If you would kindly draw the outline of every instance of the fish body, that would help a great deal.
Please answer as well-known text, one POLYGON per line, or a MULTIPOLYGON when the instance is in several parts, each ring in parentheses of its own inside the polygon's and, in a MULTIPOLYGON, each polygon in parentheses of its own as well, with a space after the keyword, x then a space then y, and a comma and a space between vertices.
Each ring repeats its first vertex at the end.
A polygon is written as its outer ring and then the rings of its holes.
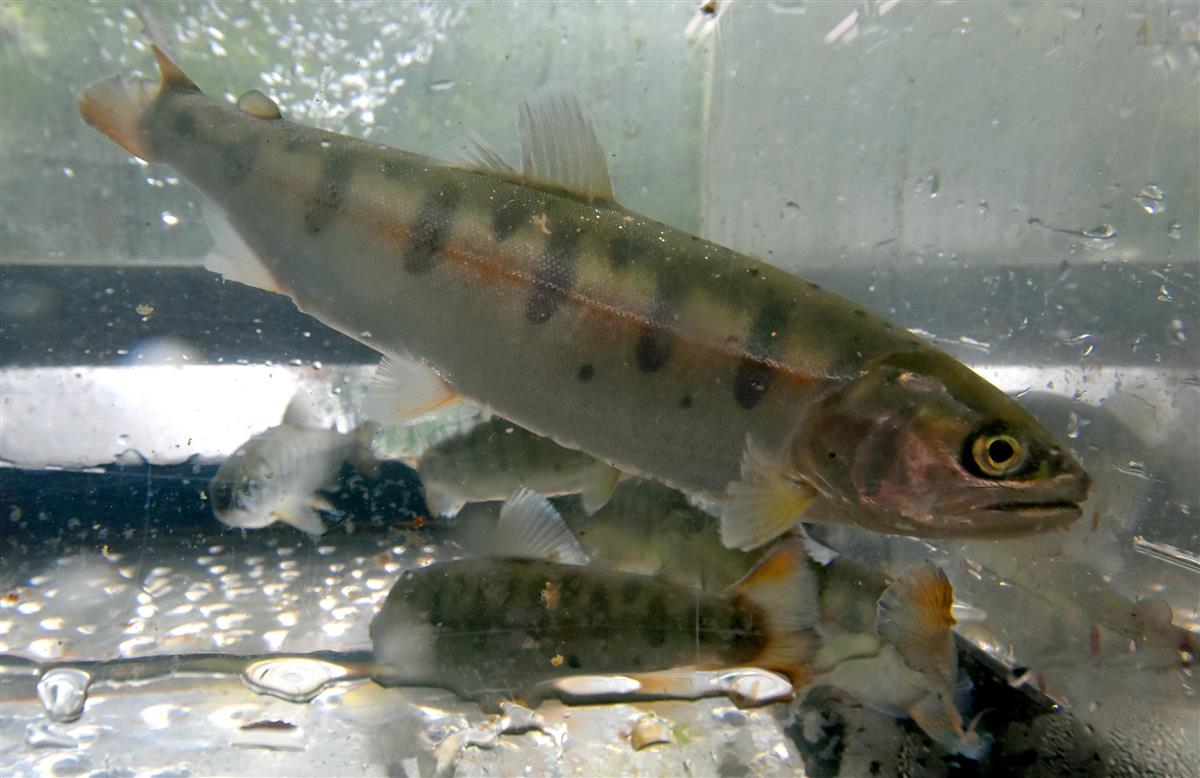
POLYGON ((340 469, 344 463, 352 460, 361 471, 374 472, 376 466, 369 448, 375 425, 364 425, 348 435, 332 429, 309 428, 286 420, 284 423, 256 435, 240 447, 219 467, 210 484, 209 493, 215 516, 229 527, 248 529, 262 528, 280 520, 310 534, 320 535, 325 526, 314 508, 332 509, 317 492, 335 487, 340 469))
POLYGON ((816 643, 809 624, 815 617, 815 590, 802 546, 795 540, 784 541, 732 588, 717 594, 671 584, 656 578, 579 564, 578 546, 546 499, 524 490, 507 502, 498 525, 497 556, 440 563, 402 573, 370 627, 376 661, 387 669, 381 682, 394 685, 434 685, 473 699, 522 695, 542 685, 574 676, 647 673, 681 667, 760 667, 785 673, 798 685, 806 676, 816 643), (539 539, 558 532, 558 540, 538 548, 505 547, 504 538, 539 539), (546 560, 545 552, 566 544, 565 561, 546 560))
POLYGON ((467 502, 502 501, 519 488, 525 487, 547 496, 582 493, 586 509, 592 513, 609 499, 620 475, 619 471, 581 451, 565 448, 498 417, 494 417, 465 432, 437 443, 422 455, 417 465, 431 513, 454 515, 467 502))
POLYGON ((1075 459, 1015 402, 945 353, 837 295, 761 261, 629 211, 614 201, 602 150, 580 108, 571 100, 547 95, 521 106, 523 166, 519 173, 483 149, 479 166, 458 166, 289 122, 252 95, 240 108, 212 101, 155 47, 163 84, 109 80, 88 88, 79 101, 83 117, 142 159, 169 164, 215 202, 230 246, 209 265, 231 278, 288 295, 302 311, 378 350, 389 360, 431 371, 447 393, 473 399, 520 425, 620 468, 725 503, 722 534, 727 545, 750 549, 782 534, 817 502, 836 508, 821 515, 879 530, 926 536, 1000 536, 1026 534, 1061 526, 1077 518, 1090 481, 1075 459))

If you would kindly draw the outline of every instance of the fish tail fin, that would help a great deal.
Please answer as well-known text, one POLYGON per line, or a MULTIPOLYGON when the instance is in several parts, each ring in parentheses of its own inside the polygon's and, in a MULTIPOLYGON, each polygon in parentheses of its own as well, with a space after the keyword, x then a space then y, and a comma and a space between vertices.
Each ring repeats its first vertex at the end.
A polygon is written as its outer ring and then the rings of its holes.
POLYGON ((787 674, 795 690, 804 687, 812 676, 812 667, 821 644, 815 628, 819 618, 816 580, 808 565, 808 557, 801 539, 794 538, 782 541, 766 554, 747 575, 733 586, 733 591, 758 607, 766 620, 767 640, 760 653, 746 664, 787 674))
POLYGON ((154 155, 147 142, 142 127, 142 120, 150 106, 166 91, 177 89, 199 91, 196 86, 171 59, 156 46, 151 46, 158 65, 161 81, 157 84, 140 76, 127 79, 117 76, 92 84, 83 91, 78 100, 79 111, 85 122, 99 130, 131 154, 147 161, 154 161, 154 155))
POLYGON ((991 740, 986 736, 979 733, 977 728, 983 714, 981 713, 965 726, 961 715, 951 700, 947 699, 942 695, 932 693, 927 695, 909 709, 908 714, 929 738, 950 753, 960 755, 973 760, 979 760, 988 749, 991 740))

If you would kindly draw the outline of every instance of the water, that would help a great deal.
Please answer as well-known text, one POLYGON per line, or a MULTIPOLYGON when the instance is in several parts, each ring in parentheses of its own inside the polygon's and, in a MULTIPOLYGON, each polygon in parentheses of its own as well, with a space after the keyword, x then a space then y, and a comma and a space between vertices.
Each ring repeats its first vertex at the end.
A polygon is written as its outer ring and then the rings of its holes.
MULTIPOLYGON (((969 709, 1000 754, 1027 754, 1030 773, 1053 774, 1098 754, 1128 774, 1196 775, 1200 759, 1196 666, 1200 479, 1198 165, 1195 6, 1133 3, 703 3, 686 0, 641 6, 556 4, 315 4, 188 2, 169 6, 8 2, 0 13, 5 94, 0 120, 0 656, 0 772, 7 774, 532 774, 941 774, 971 768, 907 723, 821 687, 790 703, 780 676, 740 668, 695 677, 708 699, 632 702, 632 678, 577 679, 576 690, 616 697, 601 706, 478 704, 437 688, 384 688, 367 627, 399 574, 477 552, 470 520, 431 517, 414 470, 424 450, 488 418, 471 404, 377 434, 378 478, 343 466, 316 539, 283 525, 240 532, 215 521, 210 481, 218 465, 254 434, 278 424, 294 394, 310 396, 316 422, 348 431, 356 425, 378 354, 306 317, 287 299, 218 279, 200 267, 212 243, 197 190, 167 167, 136 162, 77 119, 74 96, 95 79, 152 68, 144 28, 161 37, 191 76, 219 100, 260 89, 292 120, 438 157, 473 130, 512 163, 520 159, 514 106, 545 83, 577 91, 591 112, 623 205, 801 274, 946 349, 1028 406, 1093 473, 1095 495, 1070 531, 1010 541, 919 541, 816 526, 812 533, 833 550, 891 577, 930 557, 947 570, 959 601, 960 662, 975 686, 969 709)), ((671 550, 702 548, 694 514, 672 504, 669 514, 690 529, 656 540, 645 522, 593 540, 649 571, 671 550)))

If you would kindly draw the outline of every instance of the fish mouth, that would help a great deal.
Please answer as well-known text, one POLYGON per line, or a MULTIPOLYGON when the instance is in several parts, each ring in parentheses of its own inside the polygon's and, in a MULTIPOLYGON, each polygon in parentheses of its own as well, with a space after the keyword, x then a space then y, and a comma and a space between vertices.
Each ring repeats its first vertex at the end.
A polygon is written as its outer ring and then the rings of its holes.
POLYGON ((1006 513, 1032 517, 1047 515, 1057 515, 1064 512, 1073 513, 1076 518, 1082 513, 1081 507, 1075 502, 1064 500, 1036 502, 1031 501, 1023 502, 1012 501, 996 503, 982 506, 981 510, 1006 513))

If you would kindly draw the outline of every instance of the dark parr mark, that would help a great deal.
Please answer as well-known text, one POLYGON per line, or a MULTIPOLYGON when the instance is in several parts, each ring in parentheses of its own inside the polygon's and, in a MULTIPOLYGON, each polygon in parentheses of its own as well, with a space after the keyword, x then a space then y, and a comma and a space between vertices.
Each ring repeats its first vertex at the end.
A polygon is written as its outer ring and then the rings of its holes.
POLYGON ((581 365, 578 371, 577 376, 579 381, 584 382, 590 381, 594 374, 594 367, 590 363, 586 363, 581 365))
POLYGON ((247 133, 245 137, 228 142, 224 147, 221 154, 221 165, 226 181, 230 184, 237 184, 242 182, 252 171, 259 152, 259 148, 263 141, 263 136, 247 133))
POLYGON ((502 242, 512 235, 520 225, 529 221, 529 213, 515 199, 509 199, 497 208, 492 217, 492 229, 494 237, 498 242, 502 242))
POLYGON ((638 250, 636 241, 629 235, 620 232, 611 241, 609 247, 609 258, 611 266, 615 269, 624 269, 630 264, 638 250))
POLYGON ((769 386, 774 372, 770 366, 761 360, 750 357, 745 357, 740 362, 734 379, 734 398, 743 409, 753 409, 759 402, 769 386))
POLYGON ((639 370, 644 373, 654 372, 661 368, 669 361, 673 347, 672 339, 668 331, 658 325, 651 325, 643 329, 637 340, 635 349, 636 363, 639 370))
POLYGON ((693 402, 690 395, 685 395, 680 399, 679 403, 679 407, 683 409, 691 408, 693 402))
POLYGON ((451 231, 454 213, 461 198, 461 191, 448 185, 430 192, 422 203, 418 217, 409 234, 409 245, 403 261, 406 271, 412 274, 424 274, 431 270, 435 261, 437 252, 441 249, 451 231))
POLYGON ((662 645, 666 639, 666 629, 668 625, 669 615, 665 599, 662 594, 655 593, 650 599, 642 616, 643 633, 649 645, 656 646, 662 645))
POLYGON ((741 407, 748 410, 757 406, 770 385, 775 373, 770 361, 778 351, 777 344, 786 325, 790 309, 787 305, 776 299, 770 297, 760 309, 753 322, 747 340, 747 354, 740 360, 734 380, 734 398, 741 407))
POLYGON ((303 228, 308 235, 317 235, 327 228, 345 202, 353 172, 353 163, 350 155, 330 151, 327 155, 322 167, 314 196, 310 199, 303 217, 303 228))
POLYGON ((540 324, 550 320, 556 313, 560 305, 569 295, 574 282, 580 233, 570 229, 558 229, 549 237, 545 251, 532 279, 533 288, 525 308, 525 319, 531 323, 540 324))
POLYGON ((766 637, 761 614, 755 606, 739 596, 734 602, 727 626, 728 641, 724 659, 735 663, 750 662, 760 655, 766 644, 766 637))
POLYGON ((177 114, 173 122, 173 129, 179 140, 192 140, 197 134, 197 125, 193 116, 180 110, 177 114))

